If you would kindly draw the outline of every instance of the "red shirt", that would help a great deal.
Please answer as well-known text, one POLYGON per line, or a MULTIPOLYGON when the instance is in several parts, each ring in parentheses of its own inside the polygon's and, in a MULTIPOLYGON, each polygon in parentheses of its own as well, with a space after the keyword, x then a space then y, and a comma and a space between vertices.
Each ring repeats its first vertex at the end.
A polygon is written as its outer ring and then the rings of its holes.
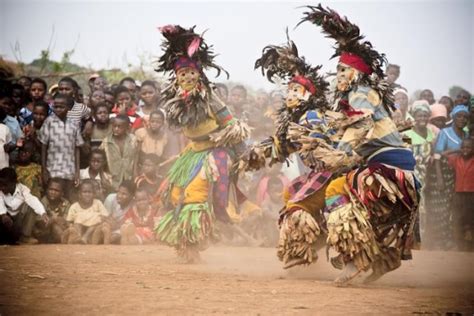
POLYGON ((464 159, 460 154, 457 154, 448 156, 448 162, 451 167, 455 169, 455 192, 474 192, 474 156, 468 159, 464 159))
MULTIPOLYGON (((127 116, 129 117, 131 124, 132 129, 137 129, 143 126, 143 122, 142 118, 138 115, 136 111, 138 107, 134 104, 133 103, 132 107, 127 110, 127 116)), ((116 105, 112 108, 111 112, 116 115, 119 114, 119 109, 118 105, 116 105)))
POLYGON ((124 218, 125 222, 129 221, 133 223, 136 227, 147 227, 151 229, 154 229, 154 218, 156 215, 156 211, 151 207, 149 207, 146 213, 142 216, 140 216, 136 207, 136 205, 128 210, 124 218))

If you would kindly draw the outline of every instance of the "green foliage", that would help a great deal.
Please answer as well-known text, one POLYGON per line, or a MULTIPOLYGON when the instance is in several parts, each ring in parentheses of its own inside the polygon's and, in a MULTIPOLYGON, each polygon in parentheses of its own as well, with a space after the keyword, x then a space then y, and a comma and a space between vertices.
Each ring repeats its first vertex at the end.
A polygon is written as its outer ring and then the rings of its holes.
POLYGON ((72 63, 71 59, 75 52, 74 49, 65 51, 59 61, 51 59, 51 53, 49 48, 40 52, 40 56, 29 64, 23 64, 19 62, 17 64, 19 71, 18 75, 28 75, 32 77, 43 77, 50 86, 57 83, 60 78, 67 75, 73 77, 84 90, 85 94, 89 93, 88 84, 88 79, 91 74, 97 73, 106 78, 110 84, 117 84, 125 77, 131 77, 139 81, 149 80, 147 79, 156 80, 158 75, 151 69, 146 69, 150 61, 153 60, 151 56, 139 55, 139 66, 133 65, 125 59, 126 69, 105 69, 97 70, 72 63))

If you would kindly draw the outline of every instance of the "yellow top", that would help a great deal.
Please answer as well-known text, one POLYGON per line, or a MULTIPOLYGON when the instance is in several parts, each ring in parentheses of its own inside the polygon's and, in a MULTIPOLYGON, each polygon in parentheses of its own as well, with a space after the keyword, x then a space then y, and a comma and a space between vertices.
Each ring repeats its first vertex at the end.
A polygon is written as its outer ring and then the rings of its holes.
POLYGON ((208 119, 202 122, 195 127, 184 127, 183 129, 183 133, 184 135, 192 140, 206 136, 215 131, 219 128, 219 126, 215 118, 208 118, 208 119))
POLYGON ((107 217, 109 214, 107 210, 100 200, 94 199, 92 204, 88 209, 83 209, 78 202, 72 204, 68 212, 66 220, 75 224, 80 224, 84 226, 89 227, 96 225, 102 222, 102 217, 107 217))

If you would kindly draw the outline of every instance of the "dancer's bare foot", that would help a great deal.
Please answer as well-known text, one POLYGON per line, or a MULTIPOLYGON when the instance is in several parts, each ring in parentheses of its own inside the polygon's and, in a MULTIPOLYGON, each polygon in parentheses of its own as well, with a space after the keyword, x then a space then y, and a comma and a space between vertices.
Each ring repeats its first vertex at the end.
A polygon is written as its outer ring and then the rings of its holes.
POLYGON ((337 256, 333 257, 330 259, 331 265, 335 268, 339 270, 342 270, 344 267, 344 263, 342 254, 337 256))
POLYGON ((385 271, 379 268, 372 268, 372 273, 364 279, 363 283, 366 284, 368 284, 376 281, 382 277, 385 274, 391 271, 395 270, 401 266, 401 261, 398 261, 394 267, 389 269, 385 271))
POLYGON ((196 264, 201 262, 201 259, 199 251, 197 250, 198 249, 193 247, 188 249, 186 255, 188 264, 196 264))
POLYGON ((351 262, 347 262, 349 263, 346 263, 342 272, 334 281, 337 286, 342 286, 346 285, 360 273, 361 271, 357 269, 353 263, 351 262))
POLYGON ((373 270, 371 274, 365 278, 363 282, 364 284, 368 284, 376 281, 382 277, 385 273, 384 273, 379 270, 373 270))
POLYGON ((298 265, 307 264, 309 263, 303 258, 296 258, 298 259, 293 259, 288 262, 284 265, 283 269, 288 269, 298 265))
POLYGON ((189 247, 187 248, 182 250, 178 250, 178 258, 176 259, 176 263, 179 264, 196 264, 201 262, 200 254, 197 248, 195 247, 189 247))

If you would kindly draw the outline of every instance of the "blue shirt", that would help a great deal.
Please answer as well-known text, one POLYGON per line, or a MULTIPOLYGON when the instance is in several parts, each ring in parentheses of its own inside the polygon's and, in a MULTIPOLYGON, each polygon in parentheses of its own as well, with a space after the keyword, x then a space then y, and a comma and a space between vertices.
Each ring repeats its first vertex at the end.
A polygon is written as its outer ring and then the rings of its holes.
MULTIPOLYGON (((461 148, 462 138, 461 138, 455 133, 454 128, 451 126, 441 130, 438 136, 435 147, 435 153, 441 153, 447 150, 458 150, 461 148)), ((467 136, 467 132, 464 132, 466 137, 467 136)))
POLYGON ((17 139, 22 138, 24 135, 20 127, 19 123, 14 117, 7 115, 3 122, 9 129, 12 137, 12 139, 11 143, 16 144, 17 139))

